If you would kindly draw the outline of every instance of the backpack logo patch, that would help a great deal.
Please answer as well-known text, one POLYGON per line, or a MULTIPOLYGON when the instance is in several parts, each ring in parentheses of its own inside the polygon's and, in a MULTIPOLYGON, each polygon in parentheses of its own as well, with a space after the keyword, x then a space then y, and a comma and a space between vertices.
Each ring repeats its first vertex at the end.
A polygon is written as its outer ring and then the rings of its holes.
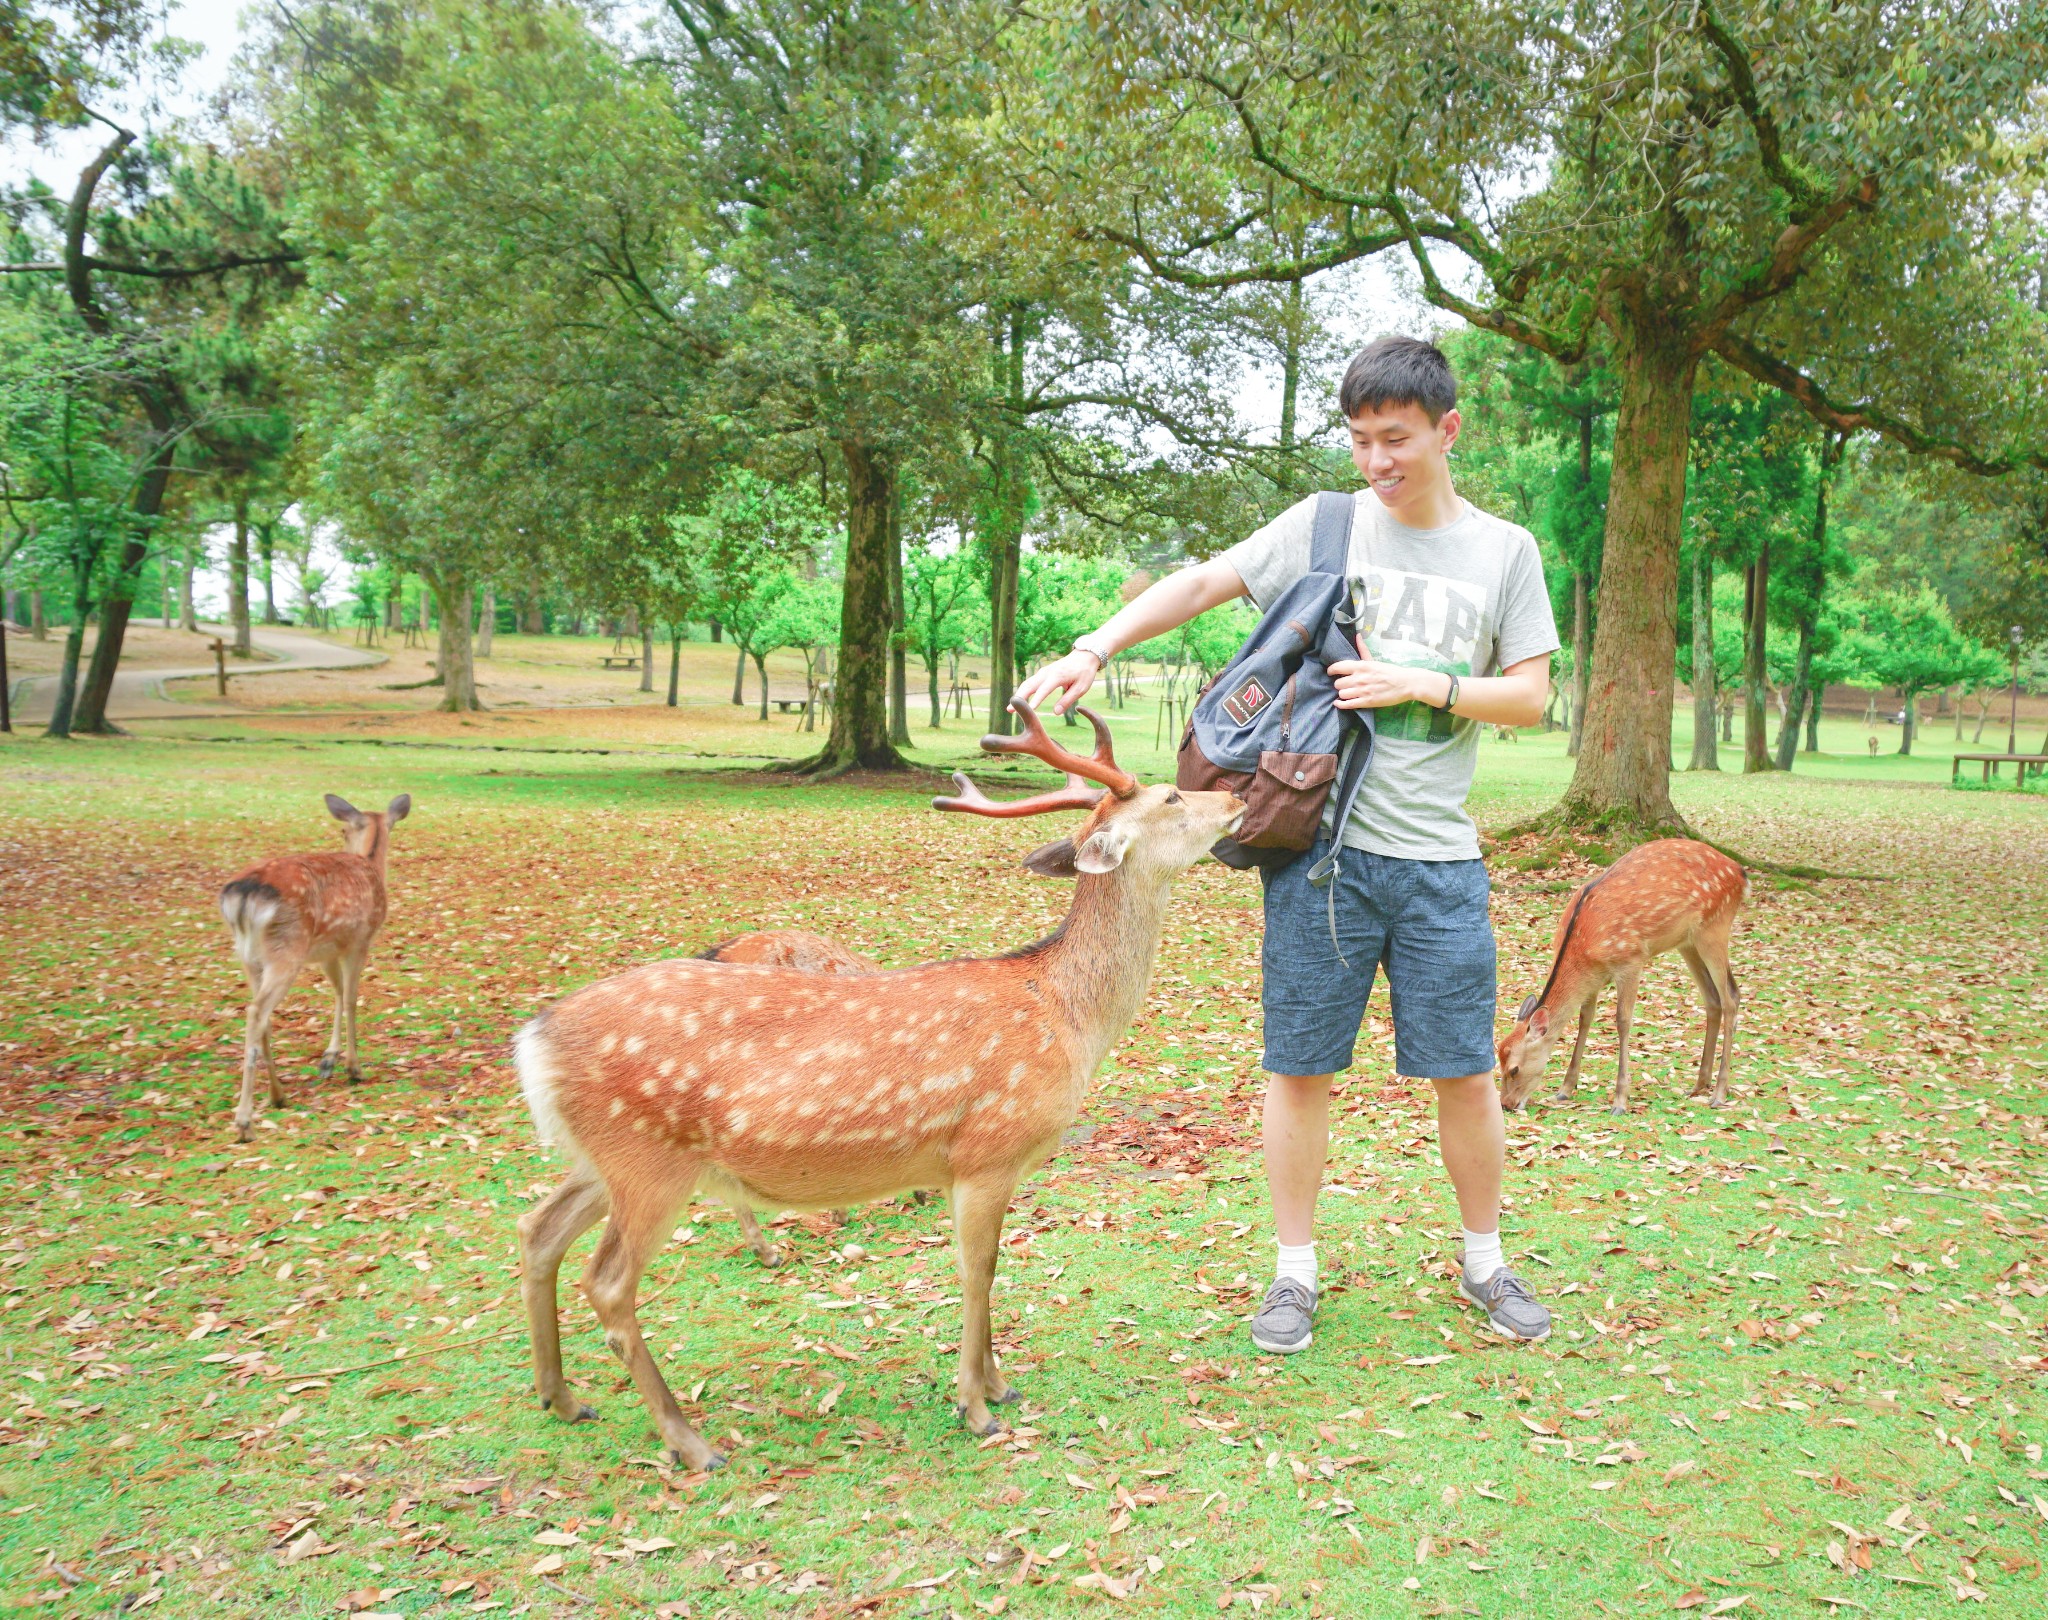
POLYGON ((1270 700, 1270 695, 1256 679, 1247 679, 1243 686, 1224 699, 1221 706, 1233 721, 1240 726, 1249 726, 1260 711, 1270 700))

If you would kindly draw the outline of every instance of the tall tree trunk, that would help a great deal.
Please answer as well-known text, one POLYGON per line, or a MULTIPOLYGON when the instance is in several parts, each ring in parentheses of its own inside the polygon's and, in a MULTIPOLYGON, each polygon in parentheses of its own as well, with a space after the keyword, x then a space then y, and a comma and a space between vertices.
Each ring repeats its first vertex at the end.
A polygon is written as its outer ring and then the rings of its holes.
POLYGON ((890 669, 890 742, 901 749, 911 746, 907 715, 907 624, 905 604, 901 528, 901 491, 898 485, 892 491, 889 513, 889 534, 886 542, 890 575, 891 608, 890 669))
POLYGON ((439 681, 445 690, 438 708, 446 712, 468 712, 482 709, 476 690, 471 632, 473 588, 468 578, 456 572, 437 572, 433 577, 423 576, 432 592, 438 611, 438 637, 437 666, 439 681))
POLYGON ((928 681, 928 693, 930 712, 929 728, 936 730, 941 728, 942 720, 942 706, 938 676, 938 663, 936 657, 927 661, 928 681))
POLYGON ((1917 726, 1917 693, 1903 692, 1903 716, 1900 746, 1897 751, 1901 756, 1910 756, 1917 726))
POLYGON ((178 573, 178 606, 179 628, 185 631, 196 633, 198 629, 194 601, 194 577, 196 572, 197 545, 188 541, 181 549, 178 573))
POLYGON ((91 605, 89 568, 83 574, 74 593, 74 609, 65 637, 52 716, 46 728, 46 735, 52 737, 70 737, 77 728, 76 716, 84 633, 91 605))
POLYGON ((1987 698, 1980 698, 1980 710, 1975 728, 1971 739, 1973 747, 1980 745, 1983 731, 1992 707, 1991 701, 1987 698))
POLYGON ((1688 770, 1719 771, 1716 729, 1718 698, 1715 666, 1713 660, 1713 620, 1712 555, 1704 543, 1695 548, 1692 573, 1692 670, 1693 740, 1688 770))
POLYGON ((167 631, 172 628, 172 571, 167 553, 159 552, 158 557, 160 616, 162 628, 167 631))
POLYGON ((1695 355, 1647 326, 1648 316, 1638 316, 1624 331, 1619 360, 1621 392, 1603 544, 1601 610, 1595 632, 1581 752, 1559 813, 1570 824, 1592 828, 1618 823, 1644 834, 1687 830, 1670 798, 1669 773, 1675 654, 1675 598, 1695 355))
POLYGON ((671 653, 666 701, 666 706, 678 707, 680 651, 683 639, 682 627, 678 624, 671 626, 671 653))
MULTIPOLYGON (((39 586, 29 590, 30 631, 31 639, 38 642, 47 641, 48 631, 43 594, 39 586)), ((189 574, 186 589, 186 600, 189 604, 189 574)))
POLYGON ((736 640, 736 661, 733 690, 731 701, 734 706, 744 706, 744 684, 747 662, 747 654, 744 646, 739 645, 736 640))
POLYGON ((848 532, 844 571, 838 669, 831 727, 824 749, 805 764, 807 772, 834 772, 851 768, 902 769, 907 765, 888 738, 888 646, 891 617, 888 553, 891 532, 890 513, 895 501, 895 470, 889 454, 857 439, 842 440, 839 448, 848 476, 848 532))
POLYGON ((713 644, 720 644, 723 639, 723 626, 720 620, 714 618, 709 621, 710 633, 710 639, 713 644))
POLYGON ((274 625, 279 623, 274 591, 275 552, 273 523, 263 523, 258 528, 264 595, 263 624, 274 625))
POLYGON ((542 635, 545 631, 545 622, 542 611, 541 594, 537 591, 528 591, 521 596, 520 624, 521 632, 528 635, 542 635))
POLYGON ((653 641, 651 618, 644 609, 635 608, 635 614, 638 621, 641 644, 641 676, 639 690, 650 694, 654 691, 652 669, 653 641))
POLYGON ((1816 755, 1819 751, 1818 730, 1826 689, 1824 683, 1812 692, 1805 719, 1806 737, 1804 752, 1816 755))
POLYGON ((1581 752, 1592 640, 1590 593, 1587 577, 1583 572, 1573 572, 1573 661, 1570 732, 1566 749, 1567 757, 1576 758, 1581 752))
POLYGON ((487 580, 482 588, 475 653, 478 658, 488 658, 492 656, 497 608, 494 582, 487 580))
MULTIPOLYGON (((1023 458, 1013 435, 1018 417, 1010 416, 996 428, 993 446, 994 473, 985 540, 989 550, 991 619, 989 725, 992 732, 1008 734, 1015 724, 1007 708, 1016 685, 1015 636, 1021 566, 1021 539, 1029 496, 1023 458)), ((995 382, 1013 409, 1023 405, 1024 337, 1022 315, 1013 312, 1005 319, 999 317, 993 329, 995 382)))
MULTIPOLYGON (((97 605, 98 629, 93 656, 69 720, 70 731, 97 732, 109 731, 106 715, 132 605, 133 592, 148 550, 149 533, 160 513, 178 439, 177 394, 166 375, 151 372, 132 385, 156 440, 156 451, 133 496, 130 509, 135 521, 108 586, 97 605)), ((130 132, 120 131, 83 171, 64 218, 64 256, 66 293, 85 326, 97 336, 111 337, 114 327, 94 295, 85 244, 92 197, 104 172, 135 138, 130 132)))
POLYGON ((1814 628, 1809 619, 1802 618, 1798 628, 1798 644, 1790 699, 1777 741, 1775 767, 1780 770, 1792 770, 1801 724, 1806 704, 1818 701, 1810 686, 1814 628))
POLYGON ((768 719, 769 698, 768 693, 768 679, 765 668, 765 653, 756 653, 753 658, 757 671, 759 683, 759 719, 764 722, 768 719))
POLYGON ((1744 774, 1766 772, 1773 768, 1767 735, 1766 695, 1767 677, 1766 644, 1770 558, 1768 538, 1760 540, 1757 558, 1745 569, 1744 596, 1744 774))
POLYGON ((229 552, 229 621, 232 633, 231 655, 246 658, 253 656, 249 606, 249 562, 247 500, 238 492, 233 506, 234 530, 229 552))

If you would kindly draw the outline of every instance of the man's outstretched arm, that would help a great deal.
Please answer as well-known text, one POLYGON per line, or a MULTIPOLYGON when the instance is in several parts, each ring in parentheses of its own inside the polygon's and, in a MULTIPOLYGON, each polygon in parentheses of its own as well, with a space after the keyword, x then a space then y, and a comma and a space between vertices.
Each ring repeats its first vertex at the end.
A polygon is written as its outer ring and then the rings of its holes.
MULTIPOLYGON (((1122 608, 1098 630, 1083 638, 1106 657, 1171 631, 1209 609, 1247 594, 1243 580, 1229 563, 1217 558, 1182 569, 1155 582, 1122 608)), ((1038 670, 1017 688, 1015 701, 1035 707, 1047 694, 1058 693, 1053 710, 1064 715, 1088 692, 1103 664, 1093 653, 1078 649, 1038 670)))

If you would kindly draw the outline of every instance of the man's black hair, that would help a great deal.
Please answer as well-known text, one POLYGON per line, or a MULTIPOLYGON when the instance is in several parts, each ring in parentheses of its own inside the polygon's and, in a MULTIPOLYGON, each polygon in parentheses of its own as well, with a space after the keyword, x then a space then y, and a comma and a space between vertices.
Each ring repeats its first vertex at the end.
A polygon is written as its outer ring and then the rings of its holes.
POLYGON ((1342 379, 1339 394, 1340 409, 1347 420, 1363 410, 1413 404, 1421 407, 1433 425, 1456 405, 1456 381, 1446 357, 1433 343, 1412 337, 1389 335, 1373 340, 1350 359, 1342 379))

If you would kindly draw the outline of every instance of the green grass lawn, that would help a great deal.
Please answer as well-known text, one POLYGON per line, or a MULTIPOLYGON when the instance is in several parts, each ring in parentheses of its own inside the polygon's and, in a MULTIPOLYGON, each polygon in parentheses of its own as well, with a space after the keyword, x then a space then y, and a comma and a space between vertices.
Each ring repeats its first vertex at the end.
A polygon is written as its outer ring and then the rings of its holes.
MULTIPOLYGON (((1684 1099, 1700 1029, 1681 965, 1653 969, 1638 1012, 1634 1109, 1605 1113, 1612 1040, 1603 1016, 1579 1103, 1511 1120, 1508 1251, 1558 1314, 1546 1346, 1493 1342, 1454 1295, 1456 1225, 1424 1092, 1394 1078, 1383 991, 1341 1095, 1324 1228, 1326 1296, 1313 1351, 1284 1361, 1252 1354, 1242 1324, 1271 1268, 1256 1147, 1258 910, 1252 880, 1207 866, 1181 885, 1145 1013, 1108 1061, 1065 1150, 1016 1199, 995 1298, 999 1347, 1027 1397, 1006 1440, 976 1443, 949 1413, 958 1296, 938 1205, 788 1220, 782 1271, 758 1268, 725 1210, 699 1205, 649 1272, 642 1321, 679 1398, 733 1465, 708 1479, 668 1472, 643 1409, 573 1287, 564 1287, 565 1362, 603 1421, 560 1426, 530 1396, 513 1221, 558 1175, 518 1102, 506 1040, 537 1005, 605 973, 754 926, 817 926, 892 964, 1019 945, 1056 922, 1066 894, 1015 865, 1044 829, 930 815, 915 784, 794 788, 704 759, 683 720, 597 753, 588 722, 540 714, 369 736, 234 720, 191 740, 0 744, 0 1288, 0 1592, 28 1612, 276 1615, 656 1612, 701 1617, 1254 1612, 1336 1615, 1864 1614, 2048 1612, 2048 1107, 2048 807, 2037 793, 1948 791, 1947 739, 1870 761, 1854 726, 1791 777, 1678 777, 1680 808, 1717 842, 1879 880, 1758 883, 1734 952, 1746 992, 1733 1107, 1714 1113, 1684 1099), (258 855, 338 843, 320 792, 415 797, 392 856, 393 912, 365 985, 364 1086, 314 1078, 326 1007, 310 980, 279 1016, 292 1104, 231 1141, 242 987, 212 895, 258 855)), ((1587 870, 1520 871, 1495 863, 1504 1001, 1535 988, 1561 897, 1587 870)), ((1551 801, 1570 771, 1556 737, 1484 743, 1475 814, 1495 828, 1551 801)), ((1152 714, 1119 718, 1122 758, 1157 775, 1152 714)), ((920 755, 951 766, 974 746, 963 720, 920 755)))

